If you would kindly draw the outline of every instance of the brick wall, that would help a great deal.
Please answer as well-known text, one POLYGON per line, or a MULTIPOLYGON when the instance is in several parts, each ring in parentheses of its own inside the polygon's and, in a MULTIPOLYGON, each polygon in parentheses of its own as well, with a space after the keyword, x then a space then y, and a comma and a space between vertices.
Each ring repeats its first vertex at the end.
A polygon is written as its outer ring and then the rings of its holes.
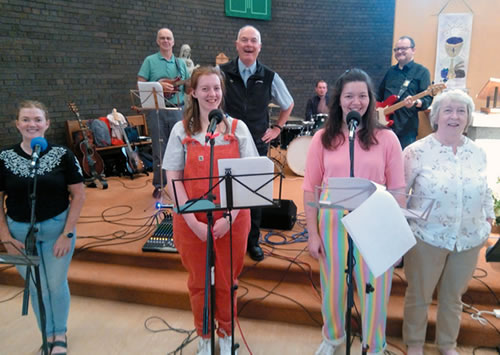
POLYGON ((395 0, 273 0, 272 5, 272 21, 257 21, 225 17, 223 0, 140 1, 126 0, 107 1, 97 0, 78 1, 70 0, 0 0, 0 147, 16 142, 20 139, 13 124, 16 104, 23 99, 36 99, 48 104, 53 124, 47 137, 58 143, 65 143, 64 121, 73 118, 67 107, 67 101, 75 101, 83 118, 92 118, 107 114, 114 107, 126 114, 131 113, 130 89, 135 87, 136 75, 144 57, 156 51, 155 35, 158 28, 167 26, 173 30, 176 42, 174 50, 176 56, 182 43, 189 43, 192 48, 192 58, 196 64, 213 64, 215 57, 220 51, 233 58, 236 54, 234 42, 238 29, 248 23, 261 29, 263 45, 259 60, 278 72, 286 82, 295 100, 294 116, 303 116, 306 101, 313 91, 315 81, 322 78, 332 83, 339 74, 350 67, 362 67, 378 82, 390 64, 393 29, 395 0))

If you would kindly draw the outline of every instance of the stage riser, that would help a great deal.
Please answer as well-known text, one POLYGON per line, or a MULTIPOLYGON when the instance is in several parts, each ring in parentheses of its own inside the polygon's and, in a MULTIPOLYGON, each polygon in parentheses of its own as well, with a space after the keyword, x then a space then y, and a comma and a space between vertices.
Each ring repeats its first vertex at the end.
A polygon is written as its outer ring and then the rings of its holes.
MULTIPOLYGON (((72 263, 69 280, 71 292, 75 295, 188 310, 190 309, 189 297, 185 285, 187 274, 174 266, 179 260, 174 256, 167 256, 174 270, 156 269, 136 265, 131 269, 122 273, 116 270, 132 266, 113 265, 79 260, 81 256, 72 263), (139 280, 146 278, 149 273, 157 282, 147 287, 139 280), (96 278, 96 273, 102 276, 96 278), (83 275, 90 275, 86 279, 83 275), (175 287, 168 287, 174 283, 175 287), (108 283, 107 278, 112 279, 108 283)), ((254 295, 245 295, 247 284, 262 284, 268 289, 279 280, 283 279, 284 270, 258 269, 251 264, 246 266, 247 270, 240 283, 238 303, 241 317, 317 326, 321 319, 320 301, 315 301, 316 296, 308 284, 307 278, 297 270, 289 271, 282 284, 275 291, 284 294, 300 303, 306 304, 310 315, 293 302, 274 296, 261 300, 254 295), (294 285, 293 279, 298 280, 294 285), (276 277, 273 282, 271 276, 276 277), (255 275, 261 276, 258 280, 255 275)), ((464 314, 458 343, 466 345, 498 346, 498 337, 492 328, 482 327, 479 323, 471 321, 468 315, 464 314)), ((387 335, 401 337, 405 282, 395 276, 393 284, 393 290, 389 306, 387 325, 387 335)), ((480 288, 468 292, 472 298, 476 307, 480 309, 492 309, 491 295, 480 288), (490 303, 485 305, 481 305, 483 299, 490 303)), ((23 286, 23 281, 14 268, 0 273, 0 284, 23 286)), ((435 330, 435 306, 432 305, 429 313, 428 340, 432 342, 435 330)), ((152 257, 156 262, 164 257, 156 258, 152 257)), ((96 259, 94 254, 90 259, 96 259)), ((354 330, 357 323, 353 323, 354 330)))

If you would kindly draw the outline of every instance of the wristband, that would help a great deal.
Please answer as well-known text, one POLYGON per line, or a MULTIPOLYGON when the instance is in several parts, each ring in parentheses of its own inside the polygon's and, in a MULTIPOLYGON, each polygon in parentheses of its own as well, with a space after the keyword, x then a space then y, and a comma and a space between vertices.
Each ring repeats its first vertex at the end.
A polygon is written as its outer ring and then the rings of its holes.
POLYGON ((272 123, 271 128, 275 128, 275 127, 279 128, 280 132, 282 132, 283 128, 283 127, 277 124, 273 124, 272 123))

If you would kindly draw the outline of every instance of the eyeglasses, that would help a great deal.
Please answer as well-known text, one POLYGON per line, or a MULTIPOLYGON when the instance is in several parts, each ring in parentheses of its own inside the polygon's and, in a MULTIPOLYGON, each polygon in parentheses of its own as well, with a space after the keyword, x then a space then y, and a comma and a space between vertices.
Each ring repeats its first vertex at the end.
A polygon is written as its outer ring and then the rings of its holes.
POLYGON ((396 47, 392 50, 395 52, 399 51, 402 50, 400 51, 405 51, 411 48, 414 48, 412 47, 396 47))

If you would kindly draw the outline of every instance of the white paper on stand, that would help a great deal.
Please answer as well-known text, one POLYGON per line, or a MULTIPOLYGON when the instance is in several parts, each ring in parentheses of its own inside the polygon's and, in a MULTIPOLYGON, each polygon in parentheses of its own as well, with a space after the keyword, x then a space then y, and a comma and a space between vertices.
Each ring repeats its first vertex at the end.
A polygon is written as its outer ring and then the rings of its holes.
POLYGON ((412 232, 400 207, 394 198, 383 186, 377 185, 368 180, 360 179, 373 186, 371 195, 356 207, 346 216, 341 220, 367 264, 370 270, 375 277, 380 276, 399 260, 416 242, 412 232))
POLYGON ((142 82, 137 82, 138 86, 141 103, 142 108, 147 109, 165 109, 165 101, 163 92, 163 88, 159 82, 142 82), (155 97, 155 93, 157 99, 155 104, 155 97), (156 102, 159 105, 156 108, 156 102))
MULTIPOLYGON (((227 168, 231 170, 231 174, 235 176, 232 182, 233 202, 233 207, 266 206, 272 205, 273 201, 273 192, 274 164, 268 157, 248 157, 246 158, 219 159, 218 164, 218 172, 220 176, 224 176, 227 168), (256 190, 261 195, 265 197, 265 199, 248 189, 256 190), (238 176, 248 174, 264 174, 262 175, 238 176), (240 183, 246 184, 246 187, 240 183)), ((223 208, 227 207, 226 192, 226 186, 224 181, 220 186, 220 204, 223 208)))

